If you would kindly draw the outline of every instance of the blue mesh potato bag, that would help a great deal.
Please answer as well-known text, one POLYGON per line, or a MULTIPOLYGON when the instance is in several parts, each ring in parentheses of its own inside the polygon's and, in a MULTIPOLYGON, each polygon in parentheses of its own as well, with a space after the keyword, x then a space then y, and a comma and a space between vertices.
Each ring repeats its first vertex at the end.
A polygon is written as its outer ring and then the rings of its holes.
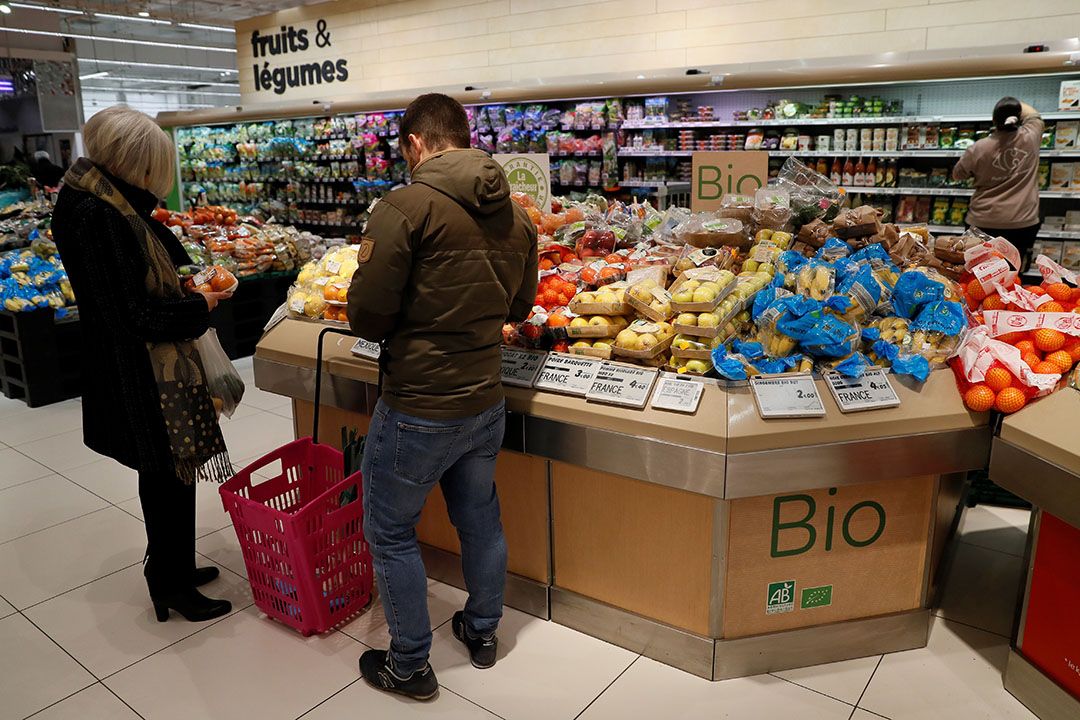
POLYGON ((956 336, 966 327, 967 322, 962 305, 957 302, 940 300, 924 305, 911 325, 912 330, 919 331, 941 332, 949 336, 956 336))
POLYGON ((884 341, 876 341, 872 347, 872 351, 888 363, 892 372, 899 375, 908 375, 923 383, 930 373, 930 366, 927 359, 919 355, 914 355, 901 352, 899 347, 884 341))

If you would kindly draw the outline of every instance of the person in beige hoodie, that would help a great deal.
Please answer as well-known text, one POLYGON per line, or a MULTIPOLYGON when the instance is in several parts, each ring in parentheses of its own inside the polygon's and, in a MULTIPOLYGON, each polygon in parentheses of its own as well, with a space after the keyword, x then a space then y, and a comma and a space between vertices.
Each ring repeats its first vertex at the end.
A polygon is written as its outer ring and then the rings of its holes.
POLYGON ((966 219, 969 226, 976 227, 990 235, 1004 237, 1018 248, 1025 266, 1040 227, 1038 175, 1039 154, 1044 124, 1039 112, 1031 106, 1012 97, 1004 97, 995 106, 993 114, 994 132, 970 146, 953 169, 953 178, 959 180, 973 178, 975 189, 966 219))

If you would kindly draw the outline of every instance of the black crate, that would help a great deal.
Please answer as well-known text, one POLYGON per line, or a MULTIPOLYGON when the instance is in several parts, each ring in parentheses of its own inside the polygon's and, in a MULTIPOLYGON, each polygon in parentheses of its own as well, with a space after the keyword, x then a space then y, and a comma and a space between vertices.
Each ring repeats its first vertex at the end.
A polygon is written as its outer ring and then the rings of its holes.
POLYGON ((77 397, 81 394, 80 329, 77 312, 69 310, 64 318, 57 318, 55 310, 49 308, 26 312, 14 313, 6 311, 0 313, 0 389, 7 398, 24 400, 29 407, 39 407, 77 397))
POLYGON ((279 274, 242 279, 235 294, 230 300, 220 303, 211 316, 211 324, 216 330, 223 349, 231 360, 253 355, 257 344, 263 333, 263 328, 278 307, 285 302, 288 290, 295 280, 296 273, 279 274))

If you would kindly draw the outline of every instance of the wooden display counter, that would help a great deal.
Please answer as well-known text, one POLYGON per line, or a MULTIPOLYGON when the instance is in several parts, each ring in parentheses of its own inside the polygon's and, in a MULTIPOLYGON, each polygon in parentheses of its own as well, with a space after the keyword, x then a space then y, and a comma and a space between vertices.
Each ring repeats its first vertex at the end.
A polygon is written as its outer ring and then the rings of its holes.
MULTIPOLYGON (((706 382, 699 410, 694 415, 610 407, 530 389, 507 387, 508 428, 496 478, 510 553, 507 603, 710 679, 736 677, 919 647, 926 643, 938 565, 956 516, 964 471, 985 466, 990 441, 986 416, 966 412, 949 373, 940 371, 921 388, 894 381, 900 407, 842 415, 819 379, 827 413, 824 418, 761 421, 747 388, 706 382)), ((287 319, 264 336, 256 352, 255 373, 258 387, 293 398, 297 435, 310 434, 318 324, 287 319)), ((365 429, 378 395, 375 364, 351 355, 352 338, 326 339, 321 440, 338 443, 342 425, 365 429)), ((430 576, 462 586, 456 537, 438 490, 434 491, 417 529, 430 576)))
POLYGON ((1005 676, 1005 687, 1042 720, 1073 720, 1080 716, 1080 620, 1076 614, 1080 604, 1080 479, 1080 392, 1067 387, 1003 420, 999 436, 994 438, 989 477, 995 482, 1032 503, 1035 509, 1028 538, 1026 578, 1005 676))

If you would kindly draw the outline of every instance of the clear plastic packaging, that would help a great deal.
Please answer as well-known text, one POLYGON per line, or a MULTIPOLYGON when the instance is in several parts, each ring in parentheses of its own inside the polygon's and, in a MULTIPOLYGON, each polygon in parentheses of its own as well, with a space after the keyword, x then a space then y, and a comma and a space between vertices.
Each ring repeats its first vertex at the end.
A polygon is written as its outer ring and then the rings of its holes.
POLYGON ((206 386, 216 406, 220 403, 219 412, 227 417, 231 417, 242 400, 245 389, 243 381, 221 346, 215 330, 211 328, 202 336, 195 341, 195 346, 199 353, 206 377, 206 386))
POLYGON ((837 186, 828 178, 807 166, 795 157, 788 157, 778 174, 777 186, 787 190, 790 197, 789 205, 794 215, 794 224, 801 226, 815 219, 832 220, 839 212, 844 197, 837 186))
POLYGON ((671 307, 675 313, 694 312, 712 312, 734 290, 736 276, 731 271, 707 267, 691 269, 683 273, 669 289, 671 297, 671 307))
POLYGON ((722 198, 720 209, 716 212, 719 217, 736 219, 743 223, 744 226, 749 226, 752 221, 754 206, 754 197, 749 195, 745 195, 729 193, 722 198))
POLYGON ((821 261, 811 260, 799 269, 796 281, 796 292, 818 301, 822 302, 831 297, 835 288, 835 268, 821 261))
POLYGON ((637 320, 616 336, 613 348, 613 355, 640 360, 656 359, 670 347, 675 333, 672 325, 663 321, 656 322, 645 320, 637 320))
POLYGON ((843 239, 859 237, 872 236, 882 231, 881 214, 875 207, 863 205, 859 207, 843 211, 835 219, 832 226, 833 232, 836 236, 843 239))
POLYGON ((792 227, 791 223, 793 215, 791 208, 791 200, 789 192, 786 188, 773 186, 759 189, 755 195, 755 205, 753 215, 753 223, 759 229, 765 229, 791 231, 792 227))
POLYGON ((676 237, 683 243, 699 248, 715 248, 726 246, 744 248, 749 246, 749 238, 746 227, 737 219, 719 217, 712 213, 696 213, 676 230, 676 237))
POLYGON ((569 307, 572 312, 578 315, 593 316, 597 315, 610 316, 621 316, 633 314, 633 309, 627 301, 627 285, 624 281, 602 286, 595 291, 587 291, 578 293, 572 300, 569 307))
POLYGON ((627 299, 632 308, 641 315, 656 322, 662 322, 670 320, 674 314, 671 293, 659 283, 652 279, 646 279, 632 285, 627 292, 627 299))

